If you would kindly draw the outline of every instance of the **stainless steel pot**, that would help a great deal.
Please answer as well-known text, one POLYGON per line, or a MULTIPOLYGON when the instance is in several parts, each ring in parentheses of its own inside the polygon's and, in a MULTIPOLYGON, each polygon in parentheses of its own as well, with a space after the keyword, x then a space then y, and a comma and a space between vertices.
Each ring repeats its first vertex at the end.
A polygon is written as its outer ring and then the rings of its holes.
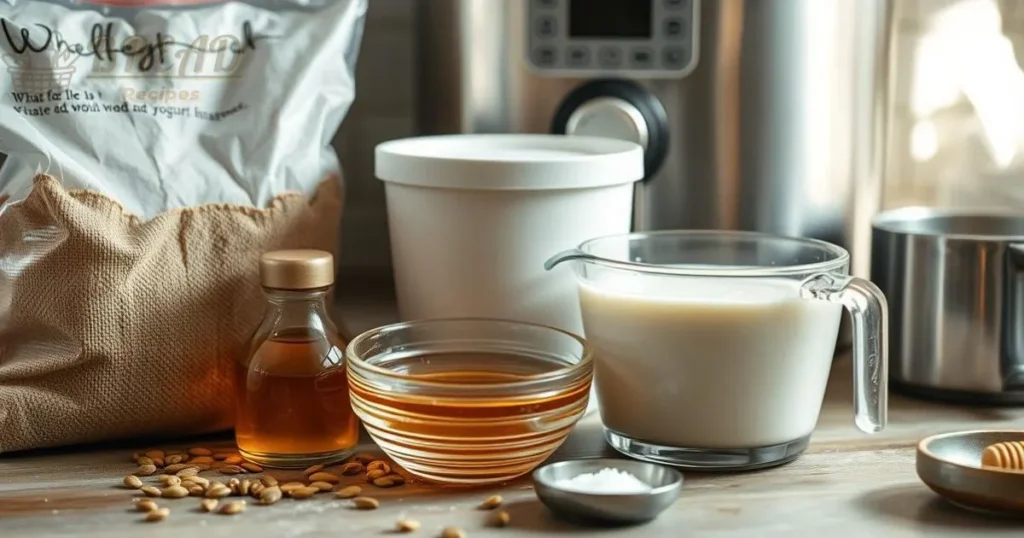
POLYGON ((894 389, 915 396, 965 403, 998 404, 1024 404, 1024 215, 907 208, 882 213, 873 220, 871 278, 887 295, 890 311, 890 379, 894 389))

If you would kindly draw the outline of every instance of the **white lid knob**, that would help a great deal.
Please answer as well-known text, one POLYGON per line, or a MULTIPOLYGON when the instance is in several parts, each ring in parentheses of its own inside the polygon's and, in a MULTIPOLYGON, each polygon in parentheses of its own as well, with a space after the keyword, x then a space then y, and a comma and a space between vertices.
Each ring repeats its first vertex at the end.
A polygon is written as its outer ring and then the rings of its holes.
POLYGON ((614 97, 603 97, 590 100, 584 103, 571 114, 566 124, 566 135, 582 135, 604 137, 629 141, 646 148, 649 140, 649 132, 647 124, 641 112, 632 104, 625 100, 614 97))

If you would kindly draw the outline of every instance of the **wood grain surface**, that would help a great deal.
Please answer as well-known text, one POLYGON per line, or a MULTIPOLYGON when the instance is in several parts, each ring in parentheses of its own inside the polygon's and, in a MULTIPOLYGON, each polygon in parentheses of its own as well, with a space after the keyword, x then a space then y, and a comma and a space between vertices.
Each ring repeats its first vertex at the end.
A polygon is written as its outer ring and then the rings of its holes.
MULTIPOLYGON (((368 486, 366 492, 382 501, 378 511, 360 511, 326 493, 304 501, 286 500, 269 507, 252 504, 238 517, 199 513, 197 498, 157 501, 173 513, 161 523, 145 523, 131 505, 139 493, 119 486, 122 478, 134 469, 129 454, 152 443, 70 449, 0 457, 0 536, 167 537, 366 537, 394 535, 394 523, 401 518, 417 519, 423 526, 410 536, 438 537, 443 526, 458 525, 468 537, 515 538, 552 536, 693 537, 880 537, 1023 536, 1024 521, 983 516, 947 504, 920 482, 914 471, 915 444, 926 435, 962 429, 1014 429, 1024 427, 1022 410, 954 407, 891 397, 888 429, 876 435, 863 435, 853 427, 850 364, 844 359, 834 364, 828 394, 810 450, 792 464, 764 471, 740 474, 687 473, 682 497, 658 519, 643 526, 618 528, 584 528, 555 518, 536 498, 528 477, 500 487, 467 490, 413 484, 386 490, 368 486), (476 504, 495 492, 502 495, 511 518, 510 527, 498 529, 486 526, 491 513, 478 509, 476 504)), ((615 455, 603 444, 598 417, 590 416, 581 423, 553 459, 615 455)), ((225 438, 161 442, 162 446, 183 448, 231 442, 225 438)), ((272 472, 277 478, 286 479, 301 473, 272 472)), ((343 481, 366 486, 360 478, 343 481)))

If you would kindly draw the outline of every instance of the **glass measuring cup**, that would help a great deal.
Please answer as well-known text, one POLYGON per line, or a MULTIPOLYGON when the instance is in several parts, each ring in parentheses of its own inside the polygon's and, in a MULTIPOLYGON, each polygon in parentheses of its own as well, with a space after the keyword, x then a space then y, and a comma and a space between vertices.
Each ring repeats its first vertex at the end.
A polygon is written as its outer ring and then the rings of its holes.
POLYGON ((594 348, 596 393, 607 442, 622 453, 639 459, 703 470, 743 470, 767 467, 793 460, 806 449, 822 405, 844 306, 853 321, 854 410, 856 427, 867 433, 878 432, 885 427, 887 410, 887 305, 883 293, 868 280, 849 276, 849 254, 841 247, 822 241, 749 232, 707 231, 667 231, 596 238, 554 256, 545 265, 549 271, 565 261, 574 263, 585 336, 594 348))

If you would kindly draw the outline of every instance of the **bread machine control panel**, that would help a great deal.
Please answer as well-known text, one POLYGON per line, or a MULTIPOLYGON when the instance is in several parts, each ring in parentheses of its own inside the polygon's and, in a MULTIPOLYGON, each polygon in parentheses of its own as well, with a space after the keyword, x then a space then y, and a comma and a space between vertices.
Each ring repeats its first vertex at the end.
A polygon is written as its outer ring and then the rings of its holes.
POLYGON ((652 78, 683 77, 695 68, 698 56, 699 30, 699 0, 528 0, 527 17, 527 61, 534 69, 554 75, 582 76, 613 73, 652 78))

